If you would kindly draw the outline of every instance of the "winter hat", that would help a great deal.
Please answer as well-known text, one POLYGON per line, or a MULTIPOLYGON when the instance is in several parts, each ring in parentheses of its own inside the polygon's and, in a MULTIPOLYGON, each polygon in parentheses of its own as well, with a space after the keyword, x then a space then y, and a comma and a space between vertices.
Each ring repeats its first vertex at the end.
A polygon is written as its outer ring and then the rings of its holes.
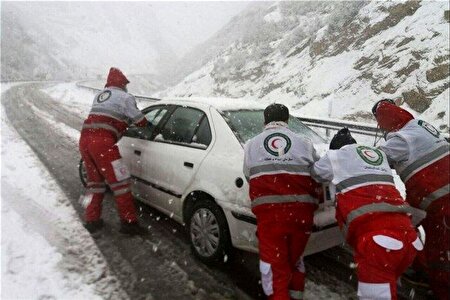
POLYGON ((372 108, 372 113, 375 117, 376 115, 376 111, 378 107, 379 104, 383 102, 387 102, 393 104, 395 104, 394 100, 386 98, 382 99, 376 102, 372 108))
POLYGON ((289 118, 289 111, 287 107, 282 104, 277 103, 273 103, 266 107, 264 111, 264 120, 265 124, 267 124, 271 122, 278 121, 287 122, 289 118))
POLYGON ((410 120, 414 119, 413 115, 407 111, 397 106, 391 101, 381 100, 376 105, 372 110, 380 128, 385 131, 389 132, 398 130, 405 126, 410 120))
POLYGON ((111 67, 110 69, 105 87, 117 87, 123 89, 125 89, 126 85, 130 82, 129 81, 122 72, 122 71, 117 68, 111 67))
POLYGON ((344 127, 340 130, 337 133, 332 139, 330 145, 330 150, 336 150, 346 145, 352 144, 356 144, 356 140, 352 137, 350 132, 349 129, 344 127))

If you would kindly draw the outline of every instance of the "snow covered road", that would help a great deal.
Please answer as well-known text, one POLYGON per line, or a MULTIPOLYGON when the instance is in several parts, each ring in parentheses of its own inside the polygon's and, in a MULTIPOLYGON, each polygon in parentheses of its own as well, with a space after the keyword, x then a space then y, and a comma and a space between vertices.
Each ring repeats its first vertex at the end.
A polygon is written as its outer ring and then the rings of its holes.
MULTIPOLYGON (((123 291, 118 288, 111 295, 101 294, 101 298, 122 299, 129 297, 133 299, 236 299, 264 298, 260 287, 256 255, 237 250, 236 260, 223 267, 215 267, 207 266, 196 260, 191 254, 188 240, 184 232, 184 227, 169 218, 146 206, 140 206, 140 219, 149 229, 150 233, 149 237, 127 237, 118 233, 119 222, 113 201, 109 195, 105 200, 103 214, 106 224, 101 236, 93 240, 102 254, 90 258, 89 249, 85 249, 86 239, 93 241, 80 225, 82 209, 77 201, 82 190, 78 177, 77 168, 79 157, 77 141, 83 118, 93 95, 89 92, 77 90, 74 84, 42 84, 34 83, 11 87, 2 96, 2 103, 4 110, 2 117, 2 127, 9 122, 34 152, 40 160, 42 174, 30 175, 29 180, 40 178, 44 183, 56 181, 58 186, 49 189, 61 191, 62 197, 68 199, 78 214, 68 221, 74 228, 72 234, 79 238, 73 239, 66 237, 61 239, 59 235, 61 220, 51 216, 59 210, 51 208, 49 217, 45 214, 39 214, 40 209, 34 209, 33 203, 41 201, 46 197, 51 201, 59 197, 38 193, 33 201, 33 191, 22 188, 19 201, 7 197, 6 191, 13 191, 17 188, 12 179, 5 180, 2 176, 2 213, 12 219, 16 218, 14 214, 20 214, 50 243, 63 258, 79 255, 87 270, 74 269, 68 273, 95 273, 98 266, 91 266, 97 258, 104 260, 112 275, 101 280, 116 277, 123 291), (74 247, 78 249, 74 254, 67 250, 74 247), (48 228, 59 228, 52 231, 48 228)), ((348 254, 339 249, 332 249, 323 253, 306 257, 306 263, 308 272, 307 286, 305 295, 306 299, 356 299, 355 284, 355 276, 349 267, 348 254)), ((19 152, 12 150, 2 141, 3 148, 2 155, 5 162, 1 167, 11 165, 10 157, 20 160, 19 152)), ((17 172, 7 171, 6 173, 17 178, 28 176, 17 172)), ((8 226, 3 226, 4 230, 3 234, 9 236, 14 230, 8 226)))
MULTIPOLYGON (((96 240, 97 245, 129 296, 134 299, 148 299, 152 296, 156 299, 174 298, 195 299, 206 299, 241 298, 242 292, 233 285, 225 275, 217 276, 214 271, 195 261, 190 255, 188 241, 180 238, 183 228, 172 221, 171 229, 163 222, 164 218, 152 210, 142 209, 142 222, 151 228, 150 238, 143 239, 139 237, 129 238, 118 233, 119 223, 114 206, 109 196, 105 201, 103 216, 107 224, 102 236, 96 240)), ((32 84, 14 87, 4 93, 2 101, 9 120, 43 163, 50 171, 79 214, 81 214, 81 208, 77 202, 82 188, 78 178, 77 167, 79 157, 77 141, 72 132, 81 127, 82 119, 64 108, 40 90, 41 84, 32 84)))
POLYGON ((128 298, 116 277, 109 268, 108 264, 91 237, 82 226, 69 200, 53 179, 48 171, 9 123, 2 108, 2 168, 2 187, 1 191, 2 209, 2 299, 77 299, 128 298))

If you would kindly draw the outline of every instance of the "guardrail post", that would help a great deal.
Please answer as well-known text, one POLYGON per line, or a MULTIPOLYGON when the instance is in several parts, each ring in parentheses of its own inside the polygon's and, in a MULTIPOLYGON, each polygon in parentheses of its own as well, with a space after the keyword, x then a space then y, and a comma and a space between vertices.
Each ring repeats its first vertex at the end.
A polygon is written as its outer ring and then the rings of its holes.
MULTIPOLYGON (((331 120, 332 108, 332 100, 329 100, 328 103, 328 118, 330 118, 331 120)), ((326 130, 326 134, 327 140, 331 140, 329 139, 330 137, 330 130, 328 127, 326 130)))

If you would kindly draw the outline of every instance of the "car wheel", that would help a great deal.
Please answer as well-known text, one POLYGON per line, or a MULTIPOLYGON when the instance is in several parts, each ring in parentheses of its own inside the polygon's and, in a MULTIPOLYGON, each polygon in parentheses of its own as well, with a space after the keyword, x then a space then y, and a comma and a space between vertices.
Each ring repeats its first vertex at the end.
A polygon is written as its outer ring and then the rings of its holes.
POLYGON ((83 159, 80 159, 78 168, 80 180, 84 187, 86 187, 87 183, 87 173, 83 159))
POLYGON ((229 230, 225 216, 221 208, 212 201, 204 200, 197 200, 193 207, 187 223, 188 227, 190 241, 192 250, 195 256, 205 263, 222 262, 227 262, 231 253, 231 246, 229 230))

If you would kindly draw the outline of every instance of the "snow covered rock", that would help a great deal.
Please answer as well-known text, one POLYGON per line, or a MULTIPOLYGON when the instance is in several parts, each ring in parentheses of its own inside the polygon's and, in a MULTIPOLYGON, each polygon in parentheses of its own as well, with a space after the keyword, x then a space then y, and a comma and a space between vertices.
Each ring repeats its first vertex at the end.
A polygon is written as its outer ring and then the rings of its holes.
POLYGON ((201 96, 254 97, 264 103, 281 102, 290 106, 294 113, 345 119, 362 122, 375 122, 370 113, 371 106, 379 99, 403 97, 403 106, 419 116, 431 122, 444 132, 448 132, 449 38, 448 1, 328 2, 298 2, 256 3, 229 22, 221 31, 187 55, 178 65, 176 72, 179 83, 159 94, 163 96, 201 96))

